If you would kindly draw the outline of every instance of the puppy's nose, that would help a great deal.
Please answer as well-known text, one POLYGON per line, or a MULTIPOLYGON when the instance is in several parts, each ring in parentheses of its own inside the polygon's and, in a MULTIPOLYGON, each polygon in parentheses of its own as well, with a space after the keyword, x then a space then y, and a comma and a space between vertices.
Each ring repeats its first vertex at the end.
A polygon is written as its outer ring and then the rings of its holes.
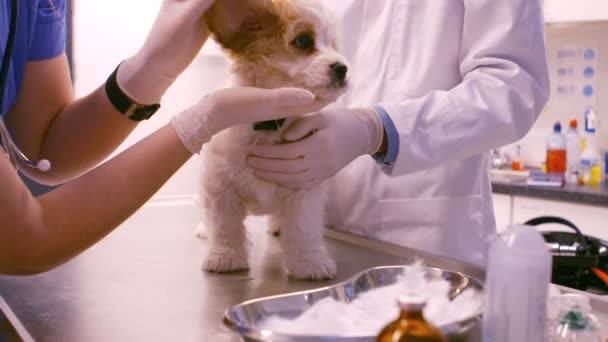
POLYGON ((335 63, 330 65, 330 68, 332 73, 332 77, 333 77, 338 81, 343 81, 345 80, 348 69, 348 68, 345 64, 338 62, 335 63))

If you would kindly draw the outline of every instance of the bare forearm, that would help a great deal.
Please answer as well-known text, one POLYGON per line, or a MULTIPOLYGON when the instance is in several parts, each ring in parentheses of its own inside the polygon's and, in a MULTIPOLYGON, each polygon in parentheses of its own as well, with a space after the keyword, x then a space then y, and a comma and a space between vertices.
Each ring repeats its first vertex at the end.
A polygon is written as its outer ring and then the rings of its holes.
POLYGON ((41 215, 41 227, 36 227, 27 234, 21 234, 29 247, 30 254, 24 257, 24 263, 14 273, 33 273, 43 271, 67 261, 95 243, 109 233, 145 203, 191 156, 177 137, 172 127, 166 126, 114 158, 84 175, 43 196, 38 199, 41 215))
POLYGON ((137 126, 136 122, 128 119, 121 114, 111 105, 102 86, 91 94, 68 105, 56 118, 49 127, 41 146, 39 157, 51 160, 52 168, 49 174, 38 173, 33 176, 38 180, 47 183, 62 183, 83 173, 100 163, 120 145, 137 126))
POLYGON ((35 160, 46 158, 52 162, 52 167, 49 173, 34 172, 30 169, 26 170, 29 176, 42 183, 51 184, 63 183, 82 174, 105 159, 129 134, 137 125, 119 113, 108 100, 103 85, 89 95, 74 101, 66 55, 63 54, 55 58, 41 61, 30 61, 26 65, 19 97, 9 113, 7 123, 14 139, 27 156, 35 160))

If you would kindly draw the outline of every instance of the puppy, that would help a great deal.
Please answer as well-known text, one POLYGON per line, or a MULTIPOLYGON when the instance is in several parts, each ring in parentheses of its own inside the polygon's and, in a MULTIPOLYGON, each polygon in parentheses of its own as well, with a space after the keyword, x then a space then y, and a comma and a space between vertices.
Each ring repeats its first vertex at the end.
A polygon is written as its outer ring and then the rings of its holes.
MULTIPOLYGON (((204 214, 201 226, 207 230, 210 247, 204 266, 207 271, 226 272, 248 269, 248 243, 243 221, 247 215, 270 215, 270 231, 280 231, 280 240, 288 275, 301 279, 323 279, 335 277, 336 266, 323 245, 324 211, 326 192, 324 184, 305 190, 288 189, 255 177, 245 164, 248 151, 256 144, 282 143, 282 132, 294 119, 288 119, 233 127, 215 136, 203 151, 203 172, 200 185, 201 203, 204 214)), ((220 0, 208 11, 204 19, 215 40, 225 49, 232 60, 236 86, 250 86, 263 88, 296 87, 310 90, 322 105, 335 101, 345 91, 348 83, 347 74, 348 67, 344 58, 337 50, 335 20, 327 9, 317 0, 276 0, 242 1, 230 7, 230 1, 220 0), (230 25, 235 22, 244 22, 238 28, 230 25)))

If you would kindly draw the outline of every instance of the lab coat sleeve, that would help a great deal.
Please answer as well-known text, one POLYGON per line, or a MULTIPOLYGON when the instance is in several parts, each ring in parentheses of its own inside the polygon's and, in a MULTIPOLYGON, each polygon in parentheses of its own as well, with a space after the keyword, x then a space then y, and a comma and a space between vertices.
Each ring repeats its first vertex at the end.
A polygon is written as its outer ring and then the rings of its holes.
POLYGON ((420 98, 409 99, 399 103, 379 103, 390 116, 399 132, 399 154, 392 168, 384 168, 387 173, 396 176, 430 168, 448 160, 463 159, 519 140, 530 130, 548 99, 549 85, 544 37, 544 24, 540 0, 510 0, 506 1, 464 0, 465 12, 460 54, 460 70, 463 81, 453 89, 431 92, 420 98))
POLYGON ((386 168, 392 168, 397 158, 399 151, 399 133, 392 120, 388 114, 385 109, 380 106, 376 106, 374 108, 382 120, 387 141, 387 150, 383 153, 376 154, 372 156, 381 167, 386 168))

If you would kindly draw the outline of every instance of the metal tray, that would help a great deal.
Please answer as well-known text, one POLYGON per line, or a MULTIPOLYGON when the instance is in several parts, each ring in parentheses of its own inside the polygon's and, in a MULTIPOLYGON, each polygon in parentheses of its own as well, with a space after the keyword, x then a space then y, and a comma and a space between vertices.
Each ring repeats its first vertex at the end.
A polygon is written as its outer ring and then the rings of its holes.
MULTIPOLYGON (((257 324, 265 318, 276 315, 286 318, 296 318, 318 301, 330 296, 339 301, 350 302, 355 299, 358 295, 371 289, 390 285, 395 283, 398 276, 404 271, 404 266, 388 266, 369 269, 359 273, 344 282, 328 287, 312 290, 256 299, 242 303, 231 308, 224 315, 224 324, 236 332, 246 341, 306 342, 311 341, 325 341, 340 342, 371 341, 375 340, 375 336, 350 336, 346 337, 334 336, 317 336, 289 335, 261 329, 257 324)), ((450 296, 455 298, 466 289, 472 288, 483 293, 483 284, 478 280, 463 274, 442 269, 426 267, 428 279, 446 279, 451 283, 450 296)), ((437 327, 447 335, 464 335, 481 321, 481 312, 469 318, 452 324, 437 327)))

